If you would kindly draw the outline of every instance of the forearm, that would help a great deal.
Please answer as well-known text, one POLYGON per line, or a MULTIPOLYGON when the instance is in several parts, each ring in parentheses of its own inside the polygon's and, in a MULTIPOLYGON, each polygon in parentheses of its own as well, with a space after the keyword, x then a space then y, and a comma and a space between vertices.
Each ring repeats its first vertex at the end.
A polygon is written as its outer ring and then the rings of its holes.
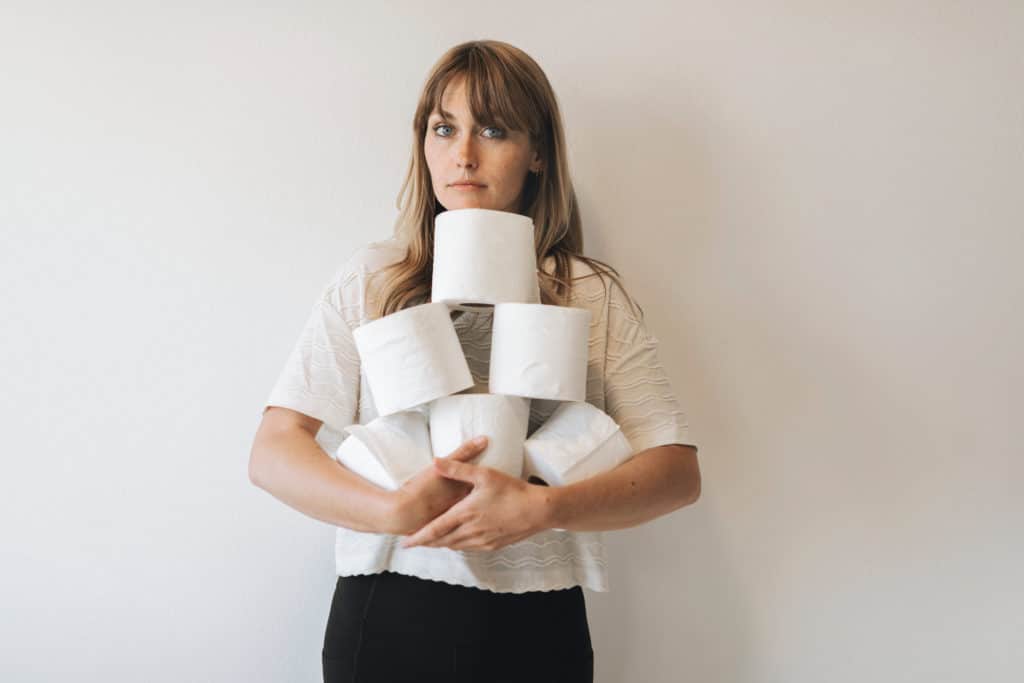
POLYGON ((651 448, 636 454, 632 458, 612 469, 567 486, 551 487, 545 492, 548 506, 548 526, 575 531, 592 531, 621 529, 638 525, 694 502, 699 495, 699 472, 695 470, 695 460, 679 452, 680 448, 694 449, 675 445, 651 448))
POLYGON ((394 501, 394 493, 369 482, 343 466, 328 455, 309 432, 297 428, 277 431, 262 429, 257 433, 250 458, 250 479, 257 486, 291 507, 306 515, 327 523, 359 531, 379 533, 389 533, 394 501))

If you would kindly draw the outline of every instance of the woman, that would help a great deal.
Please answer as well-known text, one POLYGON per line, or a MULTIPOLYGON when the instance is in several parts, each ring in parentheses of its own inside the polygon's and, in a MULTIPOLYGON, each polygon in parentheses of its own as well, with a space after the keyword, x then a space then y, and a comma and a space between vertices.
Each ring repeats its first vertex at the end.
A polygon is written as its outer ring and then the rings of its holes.
MULTIPOLYGON (((657 357, 657 340, 646 331, 642 315, 611 266, 584 256, 580 216, 568 170, 561 118, 554 93, 541 68, 521 50, 499 41, 474 41, 453 47, 435 65, 425 84, 413 121, 414 145, 408 173, 398 199, 399 214, 393 239, 370 244, 352 256, 323 290, 269 398, 251 455, 250 477, 254 483, 301 512, 336 526, 337 580, 322 650, 325 681, 593 681, 593 656, 582 588, 608 590, 602 531, 634 526, 696 501, 701 477, 685 419, 657 357), (486 447, 469 441, 392 492, 374 486, 330 458, 347 424, 370 422, 377 414, 361 373, 351 330, 371 320, 430 300, 434 217, 442 211, 470 207, 516 212, 533 218, 542 303, 590 308, 592 315, 586 399, 615 418, 635 451, 633 458, 612 470, 568 486, 551 487, 468 462, 486 447)), ((475 382, 486 385, 492 308, 455 314, 455 325, 475 382)), ((543 423, 559 403, 531 400, 530 433, 543 423)))

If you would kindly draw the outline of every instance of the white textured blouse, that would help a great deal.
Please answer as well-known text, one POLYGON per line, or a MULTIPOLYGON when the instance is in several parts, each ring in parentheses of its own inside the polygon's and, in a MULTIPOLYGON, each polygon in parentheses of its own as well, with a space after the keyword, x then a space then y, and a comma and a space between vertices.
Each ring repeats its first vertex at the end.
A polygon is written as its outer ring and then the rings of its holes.
MULTIPOLYGON (((350 257, 322 291, 266 402, 266 406, 284 406, 323 422, 315 440, 332 457, 346 434, 342 428, 355 423, 367 424, 378 415, 361 366, 351 330, 367 322, 379 295, 377 272, 404 257, 405 249, 393 239, 369 244, 350 257)), ((598 592, 608 591, 608 571, 602 532, 579 532, 549 529, 494 551, 423 547, 401 548, 397 535, 363 532, 337 526, 335 548, 337 575, 375 574, 384 570, 459 585, 512 593, 569 588, 577 584, 598 592)), ((661 444, 694 444, 689 435, 687 422, 656 353, 658 340, 647 331, 642 320, 634 317, 622 291, 605 277, 593 276, 574 281, 569 305, 591 310, 586 401, 609 414, 619 425, 635 453, 661 444)), ((475 383, 487 385, 493 308, 464 313, 453 321, 475 383)), ((549 417, 559 404, 558 400, 531 399, 529 434, 549 417)), ((572 259, 572 278, 594 272, 583 261, 572 259)), ((551 271, 551 257, 544 268, 551 271)))

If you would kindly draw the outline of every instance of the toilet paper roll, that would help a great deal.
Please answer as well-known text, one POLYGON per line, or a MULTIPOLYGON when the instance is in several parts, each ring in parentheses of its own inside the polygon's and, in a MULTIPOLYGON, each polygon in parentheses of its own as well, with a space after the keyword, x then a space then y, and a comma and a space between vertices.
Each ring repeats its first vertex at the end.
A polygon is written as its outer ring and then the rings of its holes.
POLYGON ((353 330, 353 335, 370 390, 380 416, 391 414, 473 386, 473 380, 447 306, 442 303, 427 303, 405 309, 362 325, 353 330))
POLYGON ((540 303, 532 218, 515 213, 487 209, 469 208, 442 212, 435 218, 432 287, 432 301, 445 303, 455 309, 472 310, 481 306, 507 302, 540 303))
POLYGON ((523 445, 527 434, 529 415, 529 398, 491 394, 470 393, 453 395, 434 400, 430 405, 429 430, 434 457, 447 457, 464 442, 479 435, 486 435, 490 441, 484 451, 470 462, 499 470, 515 478, 521 478, 523 467, 523 445))
POLYGON ((560 405, 524 444, 524 477, 538 476, 551 486, 564 486, 613 468, 632 457, 633 451, 621 429, 609 415, 587 402, 568 402, 560 405))
POLYGON ((395 491, 407 480, 432 464, 432 453, 426 413, 420 410, 408 410, 376 418, 366 425, 350 425, 344 429, 350 435, 338 447, 335 457, 341 464, 380 487, 395 491))
POLYGON ((492 338, 489 371, 489 390, 494 393, 564 401, 584 401, 586 394, 590 310, 580 308, 538 304, 502 303, 495 306, 492 325, 492 338))

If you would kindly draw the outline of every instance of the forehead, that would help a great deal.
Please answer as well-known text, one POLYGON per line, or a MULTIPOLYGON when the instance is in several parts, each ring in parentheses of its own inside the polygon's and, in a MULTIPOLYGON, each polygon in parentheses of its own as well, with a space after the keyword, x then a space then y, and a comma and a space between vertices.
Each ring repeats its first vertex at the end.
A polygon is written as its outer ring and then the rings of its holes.
POLYGON ((432 113, 442 115, 449 118, 457 118, 459 114, 464 113, 471 119, 473 115, 467 97, 464 78, 460 77, 450 82, 441 93, 435 105, 432 113))
POLYGON ((433 105, 428 118, 434 120, 458 121, 467 125, 482 123, 499 126, 513 134, 531 130, 530 122, 521 109, 515 106, 515 98, 509 97, 508 86, 504 82, 470 74, 457 74, 433 93, 433 105))
MULTIPOLYGON (((432 115, 452 119, 456 119, 460 118, 459 113, 458 114, 459 109, 457 106, 455 112, 447 110, 442 107, 440 110, 435 109, 432 115)), ((468 109, 465 111, 467 118, 472 119, 474 118, 471 112, 468 109)))

